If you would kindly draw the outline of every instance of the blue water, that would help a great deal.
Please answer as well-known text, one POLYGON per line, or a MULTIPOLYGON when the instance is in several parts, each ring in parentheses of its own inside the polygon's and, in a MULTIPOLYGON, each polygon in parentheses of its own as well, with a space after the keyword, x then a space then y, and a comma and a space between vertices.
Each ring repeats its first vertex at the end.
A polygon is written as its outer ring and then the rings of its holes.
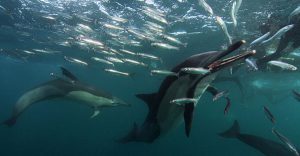
MULTIPOLYGON (((0 84, 1 88, 0 97, 0 119, 4 121, 10 116, 15 103, 22 94, 33 87, 52 79, 48 73, 60 73, 59 66, 63 66, 70 70, 82 81, 113 94, 131 104, 131 107, 104 108, 98 117, 90 120, 93 110, 77 102, 58 99, 39 102, 28 109, 20 116, 15 126, 11 127, 0 126, 0 156, 68 156, 88 156, 101 155, 106 156, 125 155, 176 155, 180 156, 187 155, 213 156, 217 155, 230 156, 264 156, 260 152, 235 139, 226 139, 216 135, 232 126, 233 120, 238 120, 241 127, 241 132, 261 136, 275 141, 280 142, 271 132, 273 126, 265 116, 263 109, 264 105, 268 106, 276 117, 277 123, 275 127, 296 145, 300 146, 300 136, 298 122, 300 106, 291 93, 291 89, 299 89, 299 84, 295 82, 300 75, 296 73, 286 73, 240 72, 238 77, 242 82, 246 95, 244 99, 236 84, 229 82, 213 83, 216 87, 222 90, 229 90, 232 104, 228 115, 224 115, 225 100, 223 99, 213 102, 211 94, 205 93, 196 107, 190 139, 185 136, 183 124, 163 137, 150 144, 137 142, 122 144, 115 142, 129 132, 134 122, 142 124, 148 112, 146 105, 133 95, 140 93, 151 93, 157 91, 164 77, 151 77, 147 69, 131 66, 120 66, 120 69, 126 70, 136 73, 133 78, 127 78, 115 76, 103 72, 103 66, 99 65, 80 66, 66 61, 62 56, 70 56, 87 60, 95 54, 78 46, 64 47, 55 44, 59 41, 66 41, 69 36, 74 36, 74 32, 67 30, 76 26, 81 20, 66 20, 65 14, 72 15, 84 15, 94 20, 108 21, 100 11, 95 2, 82 0, 66 2, 58 0, 54 1, 24 0, 0 0, 0 5, 8 10, 0 12, 0 49, 4 49, 0 54, 0 84), (34 56, 26 55, 20 51, 39 49, 60 51, 60 54, 38 54, 34 56), (55 25, 40 17, 44 15, 51 15, 58 18, 55 25), (271 84, 262 84, 263 87, 255 87, 252 82, 263 80, 271 84), (56 7, 62 3, 63 8, 56 7)), ((142 47, 131 47, 132 50, 159 55, 163 60, 163 64, 157 63, 158 68, 170 69, 188 57, 196 53, 214 50, 220 50, 228 45, 226 37, 220 28, 210 19, 189 19, 166 27, 166 32, 174 32, 184 30, 188 32, 200 32, 202 34, 179 37, 181 41, 188 42, 188 47, 177 51, 160 51, 144 43, 142 47), (202 27, 210 24, 213 28, 202 27)), ((260 36, 258 26, 266 20, 269 14, 274 13, 286 16, 295 9, 299 2, 295 0, 271 0, 243 1, 238 16, 239 25, 235 31, 232 26, 230 15, 231 3, 227 0, 206 0, 217 14, 227 21, 227 26, 235 41, 245 39, 249 42, 260 36)), ((108 13, 119 15, 130 20, 129 24, 139 28, 143 20, 138 12, 128 13, 121 5, 128 7, 137 8, 145 4, 133 0, 123 1, 112 1, 99 3, 107 8, 108 13)), ((162 9, 168 10, 168 15, 181 16, 191 7, 197 10, 192 14, 203 15, 208 15, 198 4, 197 0, 181 3, 174 1, 155 1, 156 6, 162 9)), ((86 22, 99 33, 95 35, 100 41, 105 41, 106 37, 101 35, 103 31, 91 22, 86 22)), ((223 75, 228 75, 228 71, 224 71, 223 75)), ((171 21, 176 19, 169 17, 171 21)))

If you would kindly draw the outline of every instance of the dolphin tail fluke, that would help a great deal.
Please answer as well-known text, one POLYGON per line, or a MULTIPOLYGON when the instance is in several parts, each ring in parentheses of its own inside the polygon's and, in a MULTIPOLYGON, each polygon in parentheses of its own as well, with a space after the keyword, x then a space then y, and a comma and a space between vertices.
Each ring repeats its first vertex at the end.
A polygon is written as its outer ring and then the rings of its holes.
POLYGON ((135 141, 137 136, 138 130, 138 126, 135 122, 131 131, 130 131, 128 135, 118 140, 119 143, 126 143, 130 142, 135 141))
POLYGON ((9 127, 10 127, 14 126, 16 122, 16 118, 11 118, 7 120, 2 123, 6 125, 9 127))
POLYGON ((219 134, 221 136, 225 138, 235 138, 239 135, 240 131, 240 127, 238 122, 237 121, 236 119, 234 122, 234 123, 231 128, 226 131, 219 134))

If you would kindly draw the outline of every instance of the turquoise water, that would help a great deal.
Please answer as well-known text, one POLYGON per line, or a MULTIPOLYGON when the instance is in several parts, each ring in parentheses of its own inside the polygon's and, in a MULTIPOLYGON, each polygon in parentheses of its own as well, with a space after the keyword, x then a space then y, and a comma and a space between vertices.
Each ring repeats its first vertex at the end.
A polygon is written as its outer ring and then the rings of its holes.
MULTIPOLYGON (((1 9, 0 14, 0 48, 1 98, 0 119, 4 121, 10 116, 15 103, 23 93, 40 84, 53 79, 49 74, 54 72, 61 76, 59 67, 64 66, 83 82, 104 90, 130 103, 132 107, 125 107, 103 108, 99 116, 91 120, 93 110, 79 102, 62 99, 45 100, 33 105, 20 116, 14 127, 0 126, 0 155, 7 156, 48 156, 114 155, 195 155, 212 156, 216 155, 233 156, 254 156, 265 155, 236 139, 227 139, 220 137, 218 133, 223 132, 231 126, 234 120, 238 120, 241 127, 241 132, 264 137, 282 143, 271 132, 273 126, 263 113, 263 106, 268 106, 276 118, 277 122, 275 127, 291 141, 295 146, 300 145, 298 120, 300 107, 299 102, 294 99, 291 91, 300 87, 298 71, 292 72, 271 72, 265 71, 249 72, 245 66, 236 73, 230 75, 228 70, 221 71, 220 75, 238 78, 242 82, 244 95, 235 83, 229 82, 216 81, 213 85, 221 90, 228 90, 232 105, 228 114, 224 115, 225 100, 223 98, 213 103, 211 94, 205 93, 196 107, 191 135, 188 139, 184 134, 184 123, 166 135, 156 140, 151 144, 138 142, 122 144, 115 141, 126 135, 130 130, 134 122, 143 123, 148 111, 146 105, 133 95, 140 93, 149 93, 157 91, 165 76, 151 76, 148 70, 157 68, 170 70, 191 55, 212 50, 224 50, 228 45, 227 39, 223 32, 213 19, 199 6, 197 1, 190 1, 181 3, 176 1, 154 1, 154 5, 132 0, 122 1, 116 1, 110 0, 104 1, 75 0, 65 1, 56 0, 52 1, 40 0, 31 1, 27 0, 0 0, 1 9), (144 6, 148 6, 163 10, 169 23, 163 26, 166 34, 179 31, 194 32, 199 32, 199 34, 176 36, 181 42, 188 43, 188 47, 181 47, 179 51, 173 50, 163 50, 151 46, 149 41, 141 40, 141 47, 111 45, 108 40, 112 39, 106 34, 103 22, 117 25, 102 12, 103 8, 111 15, 122 17, 130 21, 119 25, 123 28, 135 27, 141 30, 145 21, 155 21, 144 15, 140 9, 144 6), (105 54, 96 54, 91 47, 77 45, 76 39, 80 34, 100 41, 112 48, 119 49, 124 49, 156 55, 164 61, 151 61, 129 56, 130 58, 144 61, 151 66, 147 68, 127 65, 115 65, 114 69, 134 73, 133 78, 112 75, 102 70, 111 66, 93 62, 90 58, 95 56, 104 58, 105 54), (75 30, 79 23, 87 25, 94 31, 91 33, 82 33, 75 30), (63 56, 73 57, 88 62, 87 66, 69 62, 63 56), (184 16, 192 6, 193 10, 184 21, 174 22, 184 16), (58 44, 67 41, 71 44, 64 46, 58 44), (38 52, 33 49, 41 49, 49 53, 38 52), (27 55, 24 50, 35 52, 27 55), (127 7, 137 10, 131 12, 127 7), (46 15, 55 19, 47 19, 46 15)), ((231 1, 207 0, 215 14, 223 18, 234 41, 245 39, 248 43, 262 35, 258 27, 267 20, 269 15, 273 13, 287 17, 298 5, 298 1, 275 0, 243 1, 237 17, 238 25, 234 30, 230 17, 231 1)), ((129 32, 122 32, 119 36, 127 36, 129 32)), ((241 48, 246 49, 247 45, 241 48)))

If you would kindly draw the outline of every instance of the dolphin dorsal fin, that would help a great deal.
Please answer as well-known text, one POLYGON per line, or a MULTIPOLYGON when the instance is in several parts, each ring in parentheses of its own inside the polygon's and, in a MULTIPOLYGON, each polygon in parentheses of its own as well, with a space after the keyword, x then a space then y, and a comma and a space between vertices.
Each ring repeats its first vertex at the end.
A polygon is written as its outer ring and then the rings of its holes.
POLYGON ((154 102, 155 98, 156 100, 157 93, 153 93, 149 94, 136 94, 136 97, 144 101, 148 106, 149 110, 152 110, 152 106, 154 102))
POLYGON ((78 79, 75 75, 74 77, 74 73, 73 75, 70 71, 63 67, 60 67, 61 70, 63 75, 72 80, 72 81, 76 81, 74 82, 78 81, 78 79))

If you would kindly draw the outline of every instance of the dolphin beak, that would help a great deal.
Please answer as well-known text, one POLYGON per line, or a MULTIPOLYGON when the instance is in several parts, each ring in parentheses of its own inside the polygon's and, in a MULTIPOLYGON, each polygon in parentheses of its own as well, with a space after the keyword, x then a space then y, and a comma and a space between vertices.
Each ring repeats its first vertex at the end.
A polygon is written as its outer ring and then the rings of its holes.
POLYGON ((250 51, 247 51, 243 53, 221 60, 218 60, 212 63, 208 66, 208 68, 211 72, 215 72, 226 67, 230 66, 234 63, 240 60, 245 59, 249 57, 254 55, 257 52, 254 50, 250 51))

